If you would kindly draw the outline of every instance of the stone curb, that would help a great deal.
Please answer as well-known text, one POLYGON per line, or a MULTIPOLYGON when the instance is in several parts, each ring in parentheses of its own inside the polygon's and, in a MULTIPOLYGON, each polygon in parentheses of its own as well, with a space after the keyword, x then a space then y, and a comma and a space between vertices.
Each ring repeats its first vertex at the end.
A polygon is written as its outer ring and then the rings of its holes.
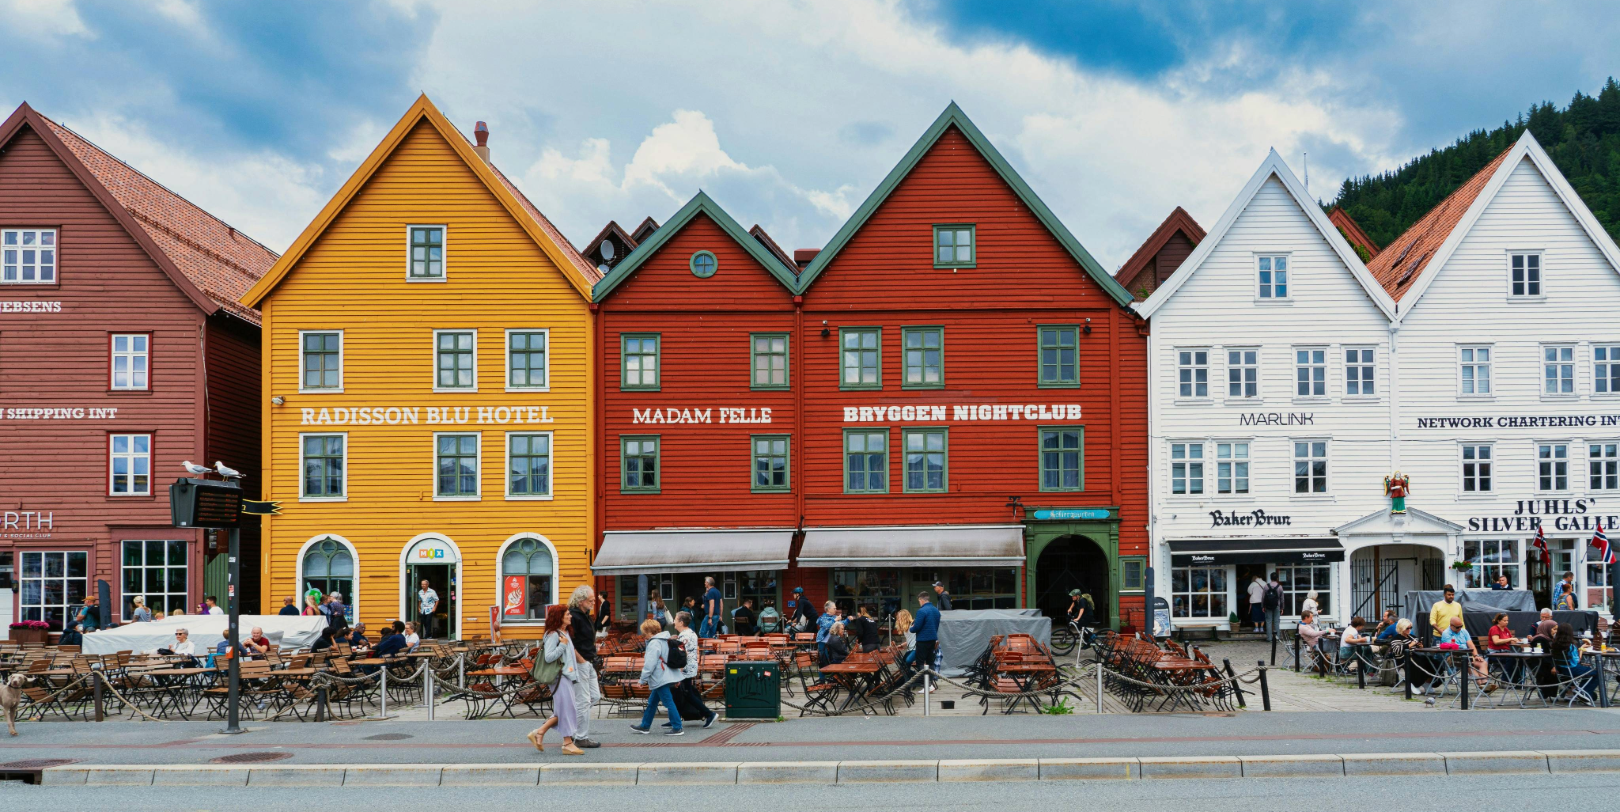
POLYGON ((1584 773, 1620 773, 1620 750, 1550 750, 1538 751, 1370 753, 1249 756, 1130 757, 1046 759, 891 760, 776 762, 703 762, 490 764, 222 765, 69 765, 41 770, 40 784, 55 786, 461 786, 570 784, 579 785, 671 785, 989 782, 1365 776, 1584 773))

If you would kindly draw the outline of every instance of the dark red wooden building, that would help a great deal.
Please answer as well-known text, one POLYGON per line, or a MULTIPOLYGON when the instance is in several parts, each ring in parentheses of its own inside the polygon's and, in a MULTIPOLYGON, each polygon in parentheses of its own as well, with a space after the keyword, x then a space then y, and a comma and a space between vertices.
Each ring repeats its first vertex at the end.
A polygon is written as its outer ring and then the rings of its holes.
MULTIPOLYGON (((166 486, 183 473, 182 460, 210 466, 218 460, 244 473, 247 493, 256 495, 259 454, 259 316, 236 301, 275 260, 274 253, 24 103, 0 127, 0 437, 7 452, 0 459, 0 614, 49 621, 55 630, 101 579, 113 588, 112 619, 130 617, 130 601, 139 595, 155 611, 194 610, 207 588, 224 589, 204 572, 223 571, 224 560, 199 531, 172 528, 166 486)), ((257 562, 257 533, 244 530, 243 556, 257 562)), ((246 597, 257 596, 256 567, 243 567, 246 597)))
POLYGON ((1205 230, 1179 205, 1170 214, 1115 274, 1115 279, 1139 301, 1147 298, 1185 261, 1205 235, 1205 230))

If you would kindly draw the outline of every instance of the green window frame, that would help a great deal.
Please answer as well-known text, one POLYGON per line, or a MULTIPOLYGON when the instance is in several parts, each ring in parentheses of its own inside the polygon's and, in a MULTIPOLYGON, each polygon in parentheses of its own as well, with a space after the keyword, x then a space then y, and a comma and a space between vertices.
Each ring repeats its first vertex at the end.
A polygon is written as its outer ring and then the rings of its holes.
POLYGON ((756 390, 785 390, 790 388, 790 372, 789 335, 784 333, 750 334, 750 388, 756 390))
POLYGON ((661 335, 657 333, 630 333, 621 335, 621 391, 659 391, 661 384, 660 358, 661 344, 661 335))
POLYGON ((975 268, 977 244, 975 224, 935 224, 933 228, 933 248, 934 268, 975 268))
POLYGON ((301 435, 302 455, 301 498, 322 499, 340 499, 346 497, 346 433, 301 435))
POLYGON ((620 436, 621 456, 621 493, 659 493, 661 488, 661 437, 657 435, 639 435, 635 436, 620 436))
POLYGON ((439 281, 445 279, 444 248, 446 227, 441 225, 414 225, 409 227, 409 256, 408 279, 417 281, 426 280, 439 281))
POLYGON ((548 330, 508 330, 507 335, 507 364, 508 368, 507 389, 512 390, 546 389, 549 385, 548 368, 548 330))
POLYGON ((435 497, 466 498, 479 497, 480 467, 479 463, 481 435, 477 433, 438 433, 434 435, 435 445, 436 481, 435 497))
POLYGON ((1043 492, 1076 492, 1084 490, 1084 426, 1040 426, 1038 435, 1040 466, 1040 479, 1039 490, 1043 492))
POLYGON ((1080 331, 1079 325, 1041 325, 1037 327, 1038 339, 1038 386, 1042 388, 1074 388, 1079 386, 1078 348, 1080 331))
POLYGON ((903 430, 903 493, 943 493, 948 491, 948 428, 915 428, 903 430))
POLYGON ((844 429, 844 493, 849 494, 889 493, 888 474, 888 453, 889 429, 844 429))
POLYGON ((699 250, 691 255, 689 259, 689 268, 696 277, 705 279, 713 276, 718 269, 718 259, 712 252, 705 250, 699 250))
POLYGON ((342 333, 338 331, 311 331, 300 334, 300 349, 302 358, 301 391, 341 391, 343 387, 342 372, 342 333))
POLYGON ((840 390, 882 390, 882 329, 878 327, 844 327, 839 329, 840 367, 840 390))
POLYGON ((470 330, 434 330, 435 372, 434 391, 477 391, 476 359, 477 332, 470 330))
POLYGON ((552 436, 550 432, 532 433, 514 433, 507 434, 507 480, 506 495, 510 497, 538 498, 551 496, 551 474, 552 436))
POLYGON ((1120 592, 1145 592, 1147 560, 1146 556, 1122 556, 1120 560, 1120 592))
POLYGON ((756 493, 791 492, 791 435, 752 435, 750 439, 752 468, 751 473, 751 491, 756 493))
POLYGON ((903 389, 934 389, 943 388, 945 384, 944 368, 943 327, 935 326, 902 327, 903 389))

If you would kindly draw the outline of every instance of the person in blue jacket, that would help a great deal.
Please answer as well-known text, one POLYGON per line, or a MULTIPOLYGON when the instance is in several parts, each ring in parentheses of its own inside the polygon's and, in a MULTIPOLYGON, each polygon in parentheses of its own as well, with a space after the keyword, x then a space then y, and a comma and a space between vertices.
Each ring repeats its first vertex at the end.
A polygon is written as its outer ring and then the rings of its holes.
MULTIPOLYGON (((932 595, 927 590, 918 593, 919 610, 909 631, 915 635, 915 654, 912 668, 933 667, 937 648, 940 611, 931 601, 932 595)), ((924 691, 928 692, 933 690, 925 678, 924 691)))

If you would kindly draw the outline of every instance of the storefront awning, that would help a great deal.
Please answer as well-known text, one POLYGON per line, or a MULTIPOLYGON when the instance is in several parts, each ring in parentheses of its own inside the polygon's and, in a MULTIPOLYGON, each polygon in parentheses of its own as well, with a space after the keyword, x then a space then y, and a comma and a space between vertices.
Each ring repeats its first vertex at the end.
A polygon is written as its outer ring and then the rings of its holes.
POLYGON ((771 528, 738 530, 720 529, 684 529, 604 532, 603 542, 592 564, 593 573, 601 576, 656 574, 725 572, 787 569, 794 528, 771 528))
POLYGON ((1173 566, 1186 566, 1240 564, 1305 564, 1344 561, 1344 550, 1339 540, 1330 538, 1269 538, 1265 539, 1169 540, 1173 566))
POLYGON ((797 562, 800 567, 1022 567, 1025 561, 1022 525, 956 525, 952 526, 888 526, 808 528, 797 562))

